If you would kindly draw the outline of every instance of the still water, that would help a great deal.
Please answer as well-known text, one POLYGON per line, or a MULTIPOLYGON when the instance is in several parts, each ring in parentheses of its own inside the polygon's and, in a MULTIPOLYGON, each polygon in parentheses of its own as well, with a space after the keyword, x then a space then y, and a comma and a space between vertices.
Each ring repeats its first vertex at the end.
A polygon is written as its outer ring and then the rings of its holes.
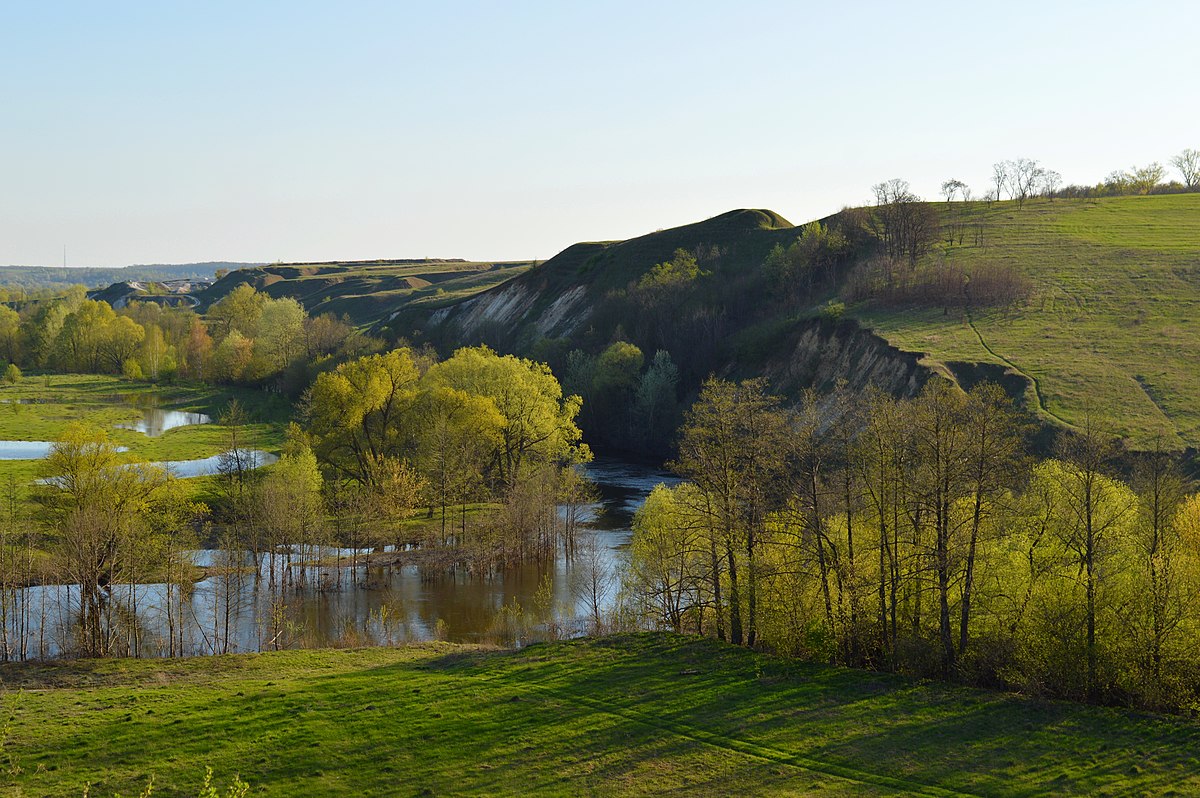
MULTIPOLYGON (((186 426, 212 423, 211 417, 203 413, 163 409, 156 406, 123 400, 119 403, 135 408, 142 414, 142 418, 134 422, 117 424, 117 428, 134 430, 150 437, 156 437, 171 429, 186 426)), ((46 441, 0 440, 0 460, 46 459, 55 443, 46 441)), ((157 462, 179 477, 186 478, 218 474, 222 455, 215 455, 207 458, 157 462)), ((278 459, 275 455, 261 450, 243 450, 249 468, 256 468, 272 464, 278 459)), ((127 447, 118 447, 118 451, 127 451, 127 447)), ((34 400, 16 400, 23 403, 34 400)))
POLYGON ((143 416, 140 420, 134 422, 115 425, 119 428, 135 430, 151 437, 157 437, 169 430, 185 426, 207 424, 212 422, 211 417, 203 413, 175 410, 168 410, 156 407, 144 407, 139 407, 143 416))
MULTIPOLYGON (((265 556, 258 564, 248 552, 238 559, 250 574, 239 579, 212 576, 197 583, 179 611, 177 595, 169 601, 166 585, 114 586, 109 601, 113 618, 122 618, 126 629, 136 617, 141 655, 165 654, 170 626, 180 629, 185 654, 259 650, 292 645, 384 644, 438 637, 464 642, 505 635, 495 624, 500 608, 520 606, 523 614, 533 610, 539 585, 550 579, 554 620, 567 634, 584 629, 591 605, 582 595, 584 565, 561 557, 543 567, 529 565, 486 576, 407 565, 395 568, 289 566, 288 554, 265 556), (267 588, 272 569, 277 579, 287 570, 299 584, 280 593, 267 588), (256 566, 262 578, 256 586, 253 575, 256 566), (167 603, 175 620, 168 624, 167 603)), ((669 474, 653 467, 600 457, 586 469, 598 488, 599 501, 587 509, 583 534, 595 543, 595 558, 604 586, 600 602, 606 610, 615 602, 630 540, 632 515, 657 483, 678 481, 669 474)), ((22 649, 28 657, 54 657, 70 650, 79 599, 79 588, 58 585, 28 588, 10 596, 3 639, 11 659, 22 649)), ((222 553, 203 549, 192 554, 197 565, 216 565, 222 553)), ((322 549, 323 558, 349 560, 355 553, 349 550, 322 549)), ((521 631, 509 635, 519 642, 521 631)))

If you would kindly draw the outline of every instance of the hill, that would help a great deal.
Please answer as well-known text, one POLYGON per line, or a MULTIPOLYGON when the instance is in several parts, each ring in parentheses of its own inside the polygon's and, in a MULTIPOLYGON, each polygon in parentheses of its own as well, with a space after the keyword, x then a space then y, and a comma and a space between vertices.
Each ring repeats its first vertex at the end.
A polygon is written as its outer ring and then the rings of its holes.
POLYGON ((944 233, 918 266, 923 269, 959 268, 968 275, 990 267, 1010 268, 1028 280, 1030 293, 1019 302, 988 306, 939 307, 850 302, 840 323, 821 310, 828 299, 841 297, 856 271, 878 256, 865 208, 820 220, 829 229, 846 233, 845 254, 822 269, 806 290, 792 291, 763 265, 774 246, 790 247, 804 232, 770 211, 735 211, 699 223, 623 241, 577 244, 514 280, 431 313, 413 307, 391 312, 388 323, 394 335, 425 335, 447 348, 463 342, 486 342, 501 349, 543 357, 558 369, 572 347, 596 353, 618 338, 633 342, 647 354, 665 348, 679 365, 685 394, 709 373, 731 377, 768 376, 776 390, 789 394, 810 386, 826 390, 842 379, 858 390, 873 383, 897 395, 912 395, 935 373, 967 386, 984 378, 996 381, 1053 427, 1075 426, 1086 416, 1128 438, 1134 447, 1152 447, 1157 439, 1171 449, 1200 446, 1200 355, 1196 311, 1200 298, 1200 194, 929 205, 944 233), (654 296, 645 287, 656 264, 668 261, 679 248, 694 254, 700 273, 654 296), (949 229, 971 231, 948 243, 949 229))
POLYGON ((358 325, 374 324, 384 315, 409 306, 431 308, 463 298, 519 275, 530 266, 532 262, 474 262, 459 260, 414 259, 409 260, 352 261, 321 263, 274 264, 231 271, 207 289, 195 294, 203 310, 242 284, 249 284, 275 298, 290 297, 300 302, 310 314, 332 313, 338 316, 347 315, 358 325))
POLYGON ((208 765, 221 785, 239 773, 257 795, 431 795, 458 794, 637 795, 820 794, 835 795, 1071 795, 1190 794, 1200 789, 1196 755, 1200 726, 1191 721, 915 682, 901 677, 784 660, 704 639, 650 634, 533 645, 516 652, 440 644, 347 651, 295 651, 177 660, 117 660, 3 667, 5 722, 3 788, 7 794, 79 796, 90 781, 90 796, 137 795, 152 775, 155 795, 195 795, 208 765))
POLYGON ((940 207, 944 215, 962 213, 968 226, 982 228, 983 244, 940 248, 934 256, 972 269, 983 263, 1011 264, 1030 278, 1034 291, 1028 301, 1012 306, 951 315, 938 310, 851 308, 851 314, 899 348, 924 354, 924 364, 937 368, 955 362, 993 364, 1029 376, 1036 403, 1057 422, 1077 426, 1087 415, 1130 438, 1135 446, 1150 447, 1158 438, 1169 448, 1200 446, 1200 307, 1200 194, 1027 201, 1022 208, 1013 202, 969 204, 961 209, 940 207))

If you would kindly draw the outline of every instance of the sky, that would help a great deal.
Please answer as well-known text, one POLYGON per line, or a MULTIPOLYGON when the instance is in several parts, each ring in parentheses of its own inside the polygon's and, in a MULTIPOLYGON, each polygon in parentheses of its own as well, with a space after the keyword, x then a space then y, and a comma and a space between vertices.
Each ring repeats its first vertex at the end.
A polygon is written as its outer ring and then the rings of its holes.
POLYGON ((422 257, 492 260, 546 259, 576 241, 621 239, 747 207, 771 208, 797 224, 870 199, 872 184, 899 176, 928 199, 952 176, 982 193, 997 160, 1028 157, 1060 172, 1067 183, 1096 183, 1113 170, 1169 159, 1185 148, 1200 149, 1200 2, 1174 2, 839 3, 575 2, 46 2, 4 2, 0 15, 0 264, 62 265, 97 266, 225 260, 257 262, 422 257))

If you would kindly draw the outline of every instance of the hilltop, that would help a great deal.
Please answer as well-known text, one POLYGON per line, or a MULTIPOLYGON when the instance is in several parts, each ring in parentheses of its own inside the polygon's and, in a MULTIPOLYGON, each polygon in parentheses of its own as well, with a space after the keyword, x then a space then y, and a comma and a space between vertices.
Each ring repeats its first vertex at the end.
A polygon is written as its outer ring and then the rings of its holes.
POLYGON ((1080 795, 1185 794, 1200 789, 1195 757, 1198 729, 1192 721, 916 682, 903 677, 787 660, 700 638, 646 634, 532 645, 516 652, 439 643, 346 651, 295 651, 176 660, 118 660, 4 667, 6 706, 5 768, 0 783, 14 794, 78 796, 91 781, 90 795, 138 794, 153 775, 155 795, 195 795, 208 765, 221 785, 239 773, 256 795, 485 794, 726 795, 735 782, 754 794, 903 795, 1080 795))

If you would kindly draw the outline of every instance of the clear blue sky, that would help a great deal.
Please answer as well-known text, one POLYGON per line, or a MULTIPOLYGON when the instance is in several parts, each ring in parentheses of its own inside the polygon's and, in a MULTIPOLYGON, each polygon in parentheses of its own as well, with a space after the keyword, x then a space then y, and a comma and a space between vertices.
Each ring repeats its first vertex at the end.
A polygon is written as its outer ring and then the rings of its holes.
POLYGON ((1168 158, 1186 147, 1200 148, 1200 2, 1080 2, 938 3, 478 2, 104 2, 6 3, 0 21, 0 264, 58 264, 65 243, 72 266, 229 259, 255 261, 385 257, 547 258, 576 240, 622 238, 744 207, 769 207, 798 223, 868 199, 873 182, 901 176, 927 197, 949 176, 982 191, 994 160, 1034 157, 1072 182, 1095 183, 1111 170, 1168 158))

